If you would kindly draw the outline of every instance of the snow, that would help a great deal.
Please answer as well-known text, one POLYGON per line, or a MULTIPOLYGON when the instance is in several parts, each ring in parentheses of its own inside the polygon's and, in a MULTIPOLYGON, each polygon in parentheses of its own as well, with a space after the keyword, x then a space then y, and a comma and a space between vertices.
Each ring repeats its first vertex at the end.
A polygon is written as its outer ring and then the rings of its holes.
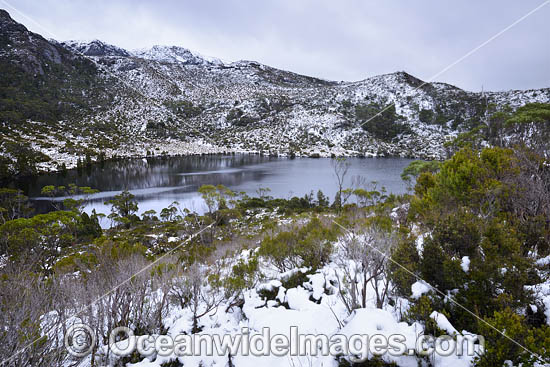
POLYGON ((309 277, 312 288, 313 294, 312 292, 312 297, 316 300, 320 300, 322 296, 325 291, 325 285, 326 281, 324 275, 321 273, 317 273, 315 274, 309 276, 309 277))
POLYGON ((470 262, 470 260, 469 256, 463 256, 461 260, 461 267, 463 271, 467 273, 469 270, 470 262))
POLYGON ((436 311, 434 311, 430 314, 430 318, 434 320, 436 323, 438 328, 445 331, 450 335, 455 335, 459 334, 457 330, 454 328, 445 315, 436 311))
POLYGON ((119 47, 105 43, 101 41, 96 39, 96 40, 87 41, 83 40, 71 40, 63 42, 62 45, 76 53, 79 54, 85 55, 89 57, 106 56, 106 57, 119 56, 126 57, 131 55, 127 51, 119 47))
MULTIPOLYGON (((308 269, 297 269, 284 273, 270 272, 268 265, 260 257, 262 272, 266 277, 256 287, 243 291, 243 307, 228 308, 224 302, 217 308, 199 319, 200 332, 194 335, 224 338, 242 336, 245 330, 250 337, 260 336, 267 332, 270 336, 279 335, 291 340, 296 335, 325 336, 331 340, 339 335, 351 340, 356 337, 365 337, 382 336, 390 340, 394 335, 402 335, 406 350, 400 355, 385 354, 381 357, 388 362, 396 362, 399 366, 414 367, 418 366, 418 358, 408 351, 415 349, 418 338, 424 334, 424 327, 419 323, 408 324, 399 320, 407 304, 406 300, 398 299, 394 307, 386 303, 382 309, 376 307, 369 288, 368 303, 365 308, 356 309, 349 313, 343 304, 335 287, 336 273, 340 269, 333 261, 308 276, 308 280, 294 288, 286 289, 282 286, 284 279, 299 271, 304 271, 308 269), (259 294, 263 289, 278 290, 277 298, 266 301, 259 294)), ((284 367, 305 365, 310 366, 338 366, 337 358, 329 354, 291 356, 287 354, 280 356, 275 355, 259 356, 244 354, 239 349, 230 356, 235 367, 279 366, 284 367)), ((163 363, 176 359, 185 366, 215 367, 228 365, 228 356, 215 353, 208 355, 201 350, 201 354, 185 355, 157 355, 130 365, 134 367, 161 367, 163 363)), ((190 335, 193 327, 191 309, 172 306, 163 320, 168 336, 190 335)), ((473 357, 451 355, 447 357, 433 356, 434 365, 444 367, 469 366, 473 357)), ((430 316, 437 324, 439 328, 451 335, 460 335, 443 314, 434 311, 430 316)), ((411 286, 415 298, 429 291, 429 286, 421 280, 411 286)), ((350 349, 343 354, 344 358, 359 357, 372 357, 367 348, 357 352, 350 349)), ((247 260, 255 250, 245 250, 236 254, 235 259, 247 260)), ((122 340, 116 344, 122 347, 126 341, 122 340)), ((230 268, 234 262, 223 263, 230 268)))
POLYGON ((417 250, 419 253, 420 254, 422 253, 424 245, 424 241, 427 236, 429 236, 430 235, 426 233, 422 233, 416 238, 415 243, 417 250))
POLYGON ((421 280, 419 280, 411 285, 412 297, 413 299, 417 299, 421 297, 423 294, 428 293, 431 289, 431 288, 428 284, 421 280))
POLYGON ((269 281, 269 282, 261 284, 256 288, 258 289, 262 289, 273 290, 282 286, 282 282, 276 279, 273 279, 269 281))
POLYGON ((536 261, 536 265, 540 267, 542 267, 550 264, 550 255, 543 258, 541 258, 536 261))
POLYGON ((280 301, 281 303, 285 303, 286 301, 286 289, 284 287, 280 287, 277 294, 276 299, 280 301))
POLYGON ((287 290, 290 309, 284 307, 266 308, 257 308, 261 303, 254 299, 255 295, 251 293, 244 306, 243 311, 248 321, 247 326, 254 330, 260 330, 265 327, 270 328, 272 334, 280 334, 289 335, 291 326, 297 326, 301 334, 325 334, 329 335, 337 330, 339 325, 329 308, 312 302, 306 299, 303 289, 296 289, 287 290), (318 321, 323 319, 323 323, 318 321))
POLYGON ((550 324, 550 278, 547 274, 543 274, 543 279, 547 279, 542 283, 537 285, 531 286, 526 287, 533 291, 536 297, 544 306, 544 313, 546 317, 546 321, 549 326, 550 324))
MULTIPOLYGON (((91 42, 67 41, 66 45, 84 52, 105 54, 94 59, 109 58, 103 66, 124 84, 113 87, 121 89, 109 109, 98 108, 98 112, 82 124, 93 128, 98 122, 116 126, 117 141, 123 139, 116 147, 103 149, 106 158, 117 157, 144 157, 151 151, 155 154, 180 155, 241 152, 286 156, 403 156, 430 159, 443 159, 446 155, 443 144, 461 132, 448 126, 431 125, 419 121, 419 109, 435 109, 440 99, 462 102, 462 98, 479 98, 478 94, 464 91, 442 83, 432 83, 437 96, 415 88, 406 73, 400 72, 372 77, 358 82, 333 82, 313 79, 250 61, 226 63, 178 46, 159 46, 130 52, 96 40, 91 42), (377 140, 342 112, 342 100, 365 104, 367 101, 384 105, 391 101, 395 103, 396 111, 403 116, 413 132, 393 142, 377 140), (154 132, 147 128, 149 122, 162 122, 167 124, 169 129, 176 132, 195 131, 200 137, 167 139, 153 138, 154 132), (165 102, 182 102, 182 100, 204 108, 196 117, 182 119, 174 115, 165 102), (240 127, 227 120, 228 112, 238 107, 248 117, 258 121, 240 127), (139 92, 137 97, 127 93, 128 86, 139 92)), ((57 170, 62 163, 68 168, 75 168, 78 157, 64 148, 67 141, 75 142, 81 149, 96 149, 98 139, 113 139, 112 134, 101 132, 93 136, 83 136, 69 129, 60 129, 56 126, 46 140, 22 134, 21 138, 29 141, 33 147, 50 157, 51 161, 38 164, 38 168, 43 171, 57 170)), ((550 88, 537 91, 518 91, 487 93, 487 98, 498 105, 509 104, 516 107, 529 102, 550 102, 550 88)))
MULTIPOLYGON (((410 325, 403 322, 397 322, 392 314, 386 310, 376 309, 358 309, 345 327, 338 332, 349 337, 353 335, 365 334, 370 336, 377 335, 382 335, 388 338, 393 335, 399 334, 405 337, 405 343, 408 350, 414 349, 417 338, 421 335, 422 327, 416 324, 410 325)), ((397 357, 384 354, 383 359, 396 362, 399 366, 416 367, 418 362, 413 356, 401 356, 397 357)), ((366 358, 370 356, 363 354, 359 357, 366 358)))
POLYGON ((198 53, 182 47, 174 46, 168 46, 156 45, 149 49, 138 49, 131 51, 131 54, 136 57, 155 61, 173 63, 178 63, 194 65, 216 65, 220 66, 225 64, 220 59, 212 57, 204 56, 198 53))

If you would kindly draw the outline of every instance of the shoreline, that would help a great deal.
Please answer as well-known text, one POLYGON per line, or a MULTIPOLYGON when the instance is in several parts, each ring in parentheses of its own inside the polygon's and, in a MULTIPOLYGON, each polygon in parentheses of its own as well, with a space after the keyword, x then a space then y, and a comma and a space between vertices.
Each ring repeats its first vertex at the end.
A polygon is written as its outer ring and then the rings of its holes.
MULTIPOLYGON (((105 160, 92 159, 92 165, 123 159, 138 159, 217 155, 228 155, 243 154, 282 158, 310 158, 314 159, 323 158, 351 157, 366 158, 403 158, 423 160, 440 160, 440 157, 426 157, 421 154, 416 155, 404 154, 385 154, 367 153, 336 147, 332 148, 324 147, 314 147, 296 152, 253 150, 215 146, 208 144, 202 144, 178 142, 172 142, 164 145, 152 143, 141 147, 131 147, 134 149, 108 149, 102 153, 106 154, 105 160), (161 153, 152 154, 156 151, 161 153)), ((38 163, 37 168, 38 172, 34 175, 20 177, 18 179, 52 173, 59 173, 63 171, 62 165, 64 164, 66 170, 79 169, 77 164, 80 159, 84 163, 83 170, 86 166, 84 155, 65 154, 56 150, 42 152, 50 157, 50 161, 38 163)))

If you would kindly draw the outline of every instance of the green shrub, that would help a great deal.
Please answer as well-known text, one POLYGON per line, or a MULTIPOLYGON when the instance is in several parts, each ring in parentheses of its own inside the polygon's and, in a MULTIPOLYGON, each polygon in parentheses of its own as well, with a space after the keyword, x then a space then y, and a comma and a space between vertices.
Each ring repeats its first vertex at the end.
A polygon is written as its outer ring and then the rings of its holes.
POLYGON ((428 124, 433 123, 434 119, 434 113, 432 110, 428 109, 421 109, 419 113, 419 119, 421 122, 428 123, 428 124))
POLYGON ((309 278, 308 275, 313 273, 311 272, 313 271, 304 272, 300 271, 296 271, 289 276, 282 279, 282 286, 287 289, 297 288, 295 287, 301 286, 305 283, 309 282, 309 278))
POLYGON ((332 249, 331 241, 336 239, 336 229, 324 227, 318 218, 313 218, 304 226, 293 231, 289 231, 281 232, 274 236, 265 238, 262 242, 259 250, 259 254, 265 257, 278 269, 283 272, 298 267, 309 267, 313 269, 317 269, 323 266, 329 259, 332 249))
POLYGON ((485 338, 485 344, 486 352, 476 359, 476 366, 482 367, 497 366, 504 365, 504 361, 511 361, 513 365, 534 366, 549 360, 550 356, 550 328, 547 324, 540 328, 529 328, 523 316, 519 315, 510 309, 507 308, 499 312, 495 312, 492 317, 486 318, 484 322, 480 322, 480 332, 485 338), (530 352, 538 354, 542 360, 540 360, 530 352), (503 331, 504 335, 498 331, 503 331))
POLYGON ((393 104, 385 107, 374 103, 367 105, 362 105, 360 104, 355 106, 355 115, 358 122, 360 122, 363 129, 371 134, 376 138, 386 141, 391 141, 399 135, 412 133, 410 127, 406 124, 402 122, 403 118, 396 113, 395 105, 393 104))
POLYGON ((419 261, 420 258, 414 241, 410 240, 402 240, 392 252, 391 257, 393 261, 388 263, 389 269, 389 276, 391 280, 395 285, 396 289, 396 293, 404 297, 410 296, 412 284, 416 282, 417 278, 413 275, 418 273, 419 261))

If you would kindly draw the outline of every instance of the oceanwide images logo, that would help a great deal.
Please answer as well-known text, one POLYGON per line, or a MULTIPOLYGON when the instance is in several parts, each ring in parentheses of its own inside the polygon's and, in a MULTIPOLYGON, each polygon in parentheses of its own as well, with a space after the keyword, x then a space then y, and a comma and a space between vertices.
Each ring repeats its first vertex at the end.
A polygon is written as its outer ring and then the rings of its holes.
MULTIPOLYGON (((352 335, 334 334, 329 336, 322 334, 300 334, 297 326, 291 326, 288 334, 272 334, 269 328, 265 327, 259 333, 244 327, 236 334, 150 335, 136 336, 128 327, 117 327, 110 333, 109 344, 110 352, 121 357, 137 352, 145 358, 152 355, 167 356, 224 356, 228 355, 279 356, 347 356, 355 361, 359 361, 387 354, 394 356, 425 356, 435 354, 442 356, 458 355, 476 356, 484 349, 484 338, 476 335, 459 335, 455 336, 445 335, 435 337, 428 335, 420 335, 413 342, 400 334, 385 335, 381 334, 356 334, 352 335)), ((68 329, 64 339, 68 352, 75 357, 83 357, 91 353, 96 347, 96 340, 90 327, 83 324, 77 324, 68 329)))

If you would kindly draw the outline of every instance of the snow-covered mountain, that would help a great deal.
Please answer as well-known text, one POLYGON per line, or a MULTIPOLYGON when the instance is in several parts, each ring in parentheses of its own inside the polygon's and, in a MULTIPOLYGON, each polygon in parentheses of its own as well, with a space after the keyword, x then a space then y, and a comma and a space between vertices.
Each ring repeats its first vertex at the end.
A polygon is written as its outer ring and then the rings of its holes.
POLYGON ((131 56, 129 52, 119 47, 113 45, 107 44, 99 40, 85 41, 70 40, 62 43, 66 48, 73 52, 87 56, 112 56, 129 57, 131 56))
POLYGON ((156 45, 149 49, 142 49, 134 50, 130 53, 135 57, 155 61, 173 63, 181 63, 187 65, 200 65, 204 66, 211 65, 223 65, 223 62, 217 58, 207 57, 191 51, 185 48, 176 46, 166 46, 156 45))
MULTIPOLYGON (((134 111, 126 128, 144 133, 151 137, 175 137, 181 131, 200 136, 206 134, 205 140, 215 139, 215 143, 231 149, 279 154, 314 155, 401 155, 432 158, 440 158, 445 154, 443 144, 484 114, 487 105, 493 103, 515 107, 534 101, 545 102, 550 101, 550 90, 496 92, 483 94, 468 92, 444 83, 426 83, 404 72, 377 76, 356 82, 332 82, 277 69, 252 61, 225 63, 205 59, 185 49, 155 46, 151 49, 132 53, 131 57, 110 58, 107 69, 134 89, 161 104, 139 103, 131 107, 125 106, 126 112, 134 111), (374 115, 392 104, 396 113, 385 117, 381 120, 374 115), (396 127, 395 134, 386 135, 380 132, 385 129, 396 127), (383 125, 373 127, 374 122, 383 125)), ((97 61, 103 63, 103 58, 98 56, 97 61)))
POLYGON ((41 168, 50 168, 63 163, 68 167, 76 165, 77 156, 143 156, 147 154, 178 154, 237 151, 284 155, 324 156, 341 155, 385 156, 394 155, 437 159, 445 156, 444 143, 462 131, 466 131, 484 116, 489 105, 518 107, 530 102, 550 102, 550 89, 498 92, 474 93, 443 83, 426 83, 403 71, 374 77, 355 82, 335 82, 302 75, 250 61, 227 63, 175 46, 157 46, 144 50, 128 51, 97 40, 89 42, 68 41, 60 44, 47 41, 14 22, 5 11, 0 20, 0 28, 4 42, 0 52, 2 62, 16 68, 23 54, 27 60, 39 59, 36 55, 49 48, 60 49, 74 59, 95 63, 96 75, 82 82, 82 92, 72 86, 66 88, 83 96, 96 96, 77 103, 71 98, 67 103, 72 112, 62 116, 59 123, 46 122, 29 114, 26 118, 41 126, 42 134, 35 134, 36 129, 24 129, 22 125, 9 124, 13 139, 22 139, 53 160, 42 164, 41 168), (28 37, 40 37, 42 46, 29 45, 28 37))

